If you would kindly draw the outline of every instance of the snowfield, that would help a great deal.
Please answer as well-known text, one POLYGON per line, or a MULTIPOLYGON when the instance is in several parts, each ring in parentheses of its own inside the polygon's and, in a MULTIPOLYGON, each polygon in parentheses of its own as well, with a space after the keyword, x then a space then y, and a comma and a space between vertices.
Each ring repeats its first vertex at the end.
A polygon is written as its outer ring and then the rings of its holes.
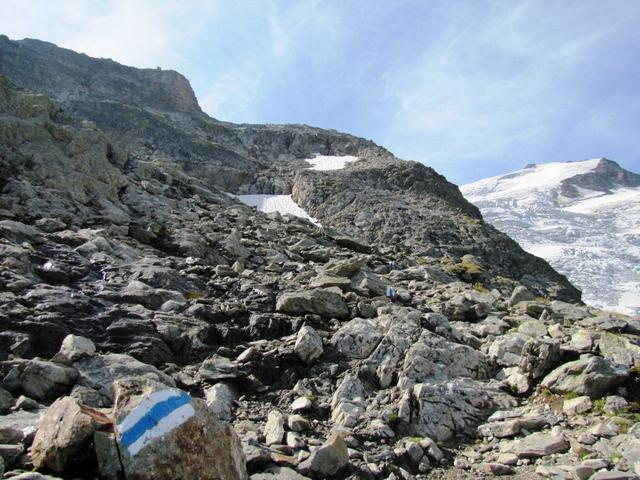
POLYGON ((279 195, 257 194, 251 195, 232 195, 246 205, 257 207, 257 210, 265 213, 278 212, 283 215, 288 214, 307 219, 319 227, 320 223, 312 217, 293 200, 291 195, 279 195))
POLYGON ((555 269, 564 274, 583 292, 583 299, 586 303, 602 308, 628 314, 640 315, 640 187, 620 186, 609 191, 592 190, 576 186, 579 197, 571 198, 561 196, 560 189, 563 181, 569 181, 572 177, 593 171, 601 159, 593 159, 577 162, 540 164, 515 172, 482 180, 459 188, 464 196, 478 207, 486 220, 519 242, 526 251, 546 259, 555 269))
POLYGON ((358 161, 358 157, 352 156, 333 156, 317 155, 313 157, 315 158, 305 159, 305 161, 312 165, 309 170, 326 171, 345 169, 347 163, 358 161))

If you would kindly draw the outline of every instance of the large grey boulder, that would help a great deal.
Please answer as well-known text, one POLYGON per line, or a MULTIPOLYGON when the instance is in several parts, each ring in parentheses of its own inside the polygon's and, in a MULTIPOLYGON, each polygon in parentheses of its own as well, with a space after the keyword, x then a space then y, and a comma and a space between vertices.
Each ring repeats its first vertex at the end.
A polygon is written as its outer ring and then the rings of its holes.
POLYGON ((509 307, 515 306, 518 303, 524 301, 530 301, 535 299, 535 295, 529 290, 524 286, 520 285, 520 286, 515 287, 507 303, 509 307))
POLYGON ((483 379, 488 377, 492 370, 488 357, 479 351, 465 345, 450 342, 426 330, 421 333, 419 339, 407 351, 399 376, 398 386, 406 390, 410 389, 417 383, 426 383, 434 381, 442 381, 454 378, 464 377, 478 379, 483 379))
POLYGON ((504 400, 505 395, 477 381, 469 379, 458 379, 445 382, 418 384, 413 387, 411 421, 410 429, 413 434, 430 437, 437 442, 446 442, 458 434, 471 433, 486 416, 490 409, 504 400))
POLYGON ((358 423, 365 411, 367 394, 363 383, 355 373, 350 372, 345 375, 334 392, 331 403, 332 411, 332 419, 338 426, 353 427, 358 423))
POLYGON ((83 413, 77 401, 70 397, 64 397, 57 400, 50 406, 41 423, 35 436, 31 452, 34 465, 37 469, 46 468, 59 472, 63 472, 67 466, 88 444, 96 428, 94 421, 90 416, 83 413))
POLYGON ((550 433, 533 433, 521 440, 517 440, 506 444, 501 448, 501 453, 512 453, 516 455, 520 458, 534 458, 541 457, 557 453, 563 452, 569 449, 569 443, 562 434, 555 435, 550 433))
POLYGON ((15 401, 13 397, 6 389, 0 388, 0 415, 3 415, 9 412, 15 401))
POLYGON ((82 358, 92 356, 96 350, 95 344, 89 339, 81 336, 70 334, 63 339, 60 349, 53 360, 63 363, 71 363, 82 358))
POLYGON ((311 363, 322 355, 323 351, 323 345, 321 337, 318 334, 311 326, 303 326, 298 332, 296 342, 294 346, 294 351, 303 362, 307 363, 311 363))
POLYGON ((333 336, 330 341, 335 347, 339 351, 348 358, 362 359, 368 357, 380 342, 384 335, 383 331, 379 323, 376 319, 368 319, 356 318, 342 326, 333 336))
POLYGON ((222 422, 210 411, 202 400, 192 398, 185 392, 153 381, 132 379, 116 381, 114 385, 115 393, 115 405, 113 411, 117 441, 126 478, 145 480, 164 478, 202 478, 240 480, 247 480, 246 461, 239 438, 231 426, 222 422))
POLYGON ((10 390, 18 389, 23 391, 30 397, 39 401, 51 400, 70 391, 78 376, 78 372, 74 368, 64 365, 39 359, 33 359, 24 362, 14 367, 7 375, 3 381, 3 385, 10 390))
POLYGON ((376 376, 381 387, 385 388, 390 386, 399 367, 408 349, 419 337, 421 330, 421 323, 422 315, 419 311, 408 308, 390 308, 378 318, 386 334, 366 361, 365 368, 376 376))
POLYGON ((315 289, 311 290, 286 293, 279 297, 276 304, 276 311, 294 315, 309 313, 317 314, 327 318, 334 318, 343 319, 349 317, 349 311, 343 297, 337 293, 330 290, 322 289, 315 289))
POLYGON ((75 362, 74 365, 78 372, 78 385, 89 387, 97 391, 104 397, 111 402, 115 399, 112 385, 115 380, 130 378, 141 378, 148 379, 160 382, 168 386, 175 386, 174 380, 169 376, 152 366, 141 362, 130 356, 125 354, 107 354, 103 355, 97 355, 93 357, 75 362))
POLYGON ((337 473, 349 463, 349 457, 347 445, 340 436, 333 435, 319 447, 311 452, 310 456, 300 464, 298 468, 302 473, 309 474, 315 477, 329 477, 337 473))
POLYGON ((589 355, 584 355, 579 359, 562 365, 551 372, 541 381, 541 386, 547 388, 553 392, 562 394, 570 392, 574 392, 580 395, 586 395, 594 399, 601 397, 611 389, 623 384, 630 377, 625 368, 607 359, 589 355))
POLYGON ((205 390, 205 400, 210 410, 218 416, 222 420, 229 421, 233 419, 233 410, 235 401, 238 399, 239 395, 235 387, 225 382, 220 382, 205 390))

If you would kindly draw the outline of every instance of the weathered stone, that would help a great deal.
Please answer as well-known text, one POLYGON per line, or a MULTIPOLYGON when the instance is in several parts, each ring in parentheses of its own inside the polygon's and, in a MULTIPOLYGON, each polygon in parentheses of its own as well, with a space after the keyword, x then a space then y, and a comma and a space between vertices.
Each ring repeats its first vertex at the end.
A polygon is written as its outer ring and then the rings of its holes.
POLYGON ((563 411, 566 415, 571 416, 578 414, 584 413, 588 411, 592 408, 592 403, 591 399, 587 396, 581 396, 571 399, 565 400, 563 404, 563 411))
POLYGON ((312 279, 309 285, 312 288, 319 288, 338 287, 344 289, 350 287, 351 283, 351 279, 345 277, 329 276, 331 275, 322 274, 312 279))
POLYGON ((306 363, 310 363, 321 356, 323 352, 323 347, 322 340, 315 330, 309 326, 304 326, 299 330, 294 348, 295 353, 306 363))
POLYGON ((22 444, 0 444, 0 460, 3 461, 6 466, 10 466, 14 465, 20 456, 24 453, 25 449, 22 444))
POLYGON ((480 471, 496 476, 509 475, 515 473, 514 468, 508 465, 503 464, 499 463, 485 463, 481 464, 477 467, 480 471))
POLYGON ((300 415, 295 414, 287 416, 287 425, 289 429, 295 432, 299 432, 304 431, 310 429, 311 423, 305 418, 300 415))
POLYGON ((520 286, 515 287, 508 301, 508 305, 511 307, 522 301, 527 301, 534 300, 535 298, 534 294, 529 291, 525 286, 520 285, 520 286))
POLYGON ((277 299, 276 311, 296 315, 308 313, 318 314, 326 318, 334 318, 343 319, 348 317, 349 311, 345 302, 342 296, 332 291, 324 289, 315 289, 307 291, 302 291, 284 294, 277 299))
POLYGON ((590 332, 586 330, 579 330, 571 335, 570 347, 578 352, 583 353, 591 351, 593 346, 593 340, 592 336, 590 332))
POLYGON ((380 342, 384 335, 378 321, 374 319, 366 319, 356 318, 345 324, 335 333, 331 339, 331 343, 344 355, 349 358, 362 359, 368 357, 380 342))
POLYGON ((611 470, 609 471, 600 471, 593 474, 590 478, 590 480, 637 480, 639 476, 634 473, 627 471, 611 470))
POLYGON ((272 410, 268 415, 264 430, 265 440, 267 445, 280 444, 282 443, 285 432, 284 428, 285 420, 285 416, 280 412, 276 410, 272 410))
POLYGON ((569 443, 563 435, 556 435, 544 433, 533 433, 523 439, 510 442, 501 447, 501 453, 513 453, 520 458, 534 458, 546 456, 555 453, 563 452, 569 449, 569 443))
POLYGON ((191 398, 187 393, 150 380, 117 380, 114 385, 115 395, 114 418, 116 425, 116 436, 126 478, 133 478, 141 480, 167 478, 247 479, 246 462, 239 438, 230 426, 222 422, 208 410, 204 401, 191 398))
POLYGON ((96 428, 94 421, 90 416, 82 412, 80 405, 70 397, 64 397, 55 401, 47 411, 41 423, 35 436, 31 453, 35 468, 48 468, 57 472, 63 472, 68 464, 73 460, 76 455, 81 454, 90 440, 96 428))
POLYGON ((516 465, 518 460, 518 456, 512 453, 502 453, 498 455, 497 462, 501 464, 508 465, 516 465))
POLYGON ((299 397, 291 403, 290 408, 291 412, 303 412, 310 411, 313 407, 313 403, 311 399, 307 397, 299 397))
POLYGON ((33 359, 17 366, 6 376, 16 378, 21 389, 30 397, 40 401, 53 399, 63 394, 68 393, 78 377, 77 371, 73 368, 56 363, 37 359, 33 359))
POLYGON ((588 355, 584 355, 578 360, 567 363, 555 369, 544 378, 540 385, 556 393, 563 393, 574 392, 580 395, 586 395, 594 399, 600 397, 613 388, 624 383, 628 377, 627 370, 607 359, 588 355))
POLYGON ((96 431, 94 434, 94 446, 98 468, 102 480, 120 480, 123 476, 122 466, 120 463, 119 454, 117 446, 115 433, 96 431))
POLYGON ((239 396, 237 390, 231 385, 224 382, 220 382, 205 390, 205 400, 208 408, 222 420, 228 421, 233 419, 233 411, 235 402, 239 396))
POLYGON ((520 333, 510 333, 495 339, 488 349, 488 356, 501 366, 516 366, 520 363, 523 349, 525 345, 530 339, 528 336, 520 333))
POLYGON ((93 342, 87 338, 70 334, 65 337, 59 351, 53 359, 55 361, 66 363, 71 363, 84 357, 92 356, 95 352, 96 348, 93 342))
POLYGON ((519 434, 524 431, 530 432, 541 429, 548 424, 547 420, 544 415, 538 414, 529 414, 527 415, 518 416, 514 418, 495 421, 491 421, 495 416, 489 417, 489 422, 478 427, 478 432, 481 436, 486 437, 492 436, 498 438, 503 438, 512 437, 519 434))
POLYGON ((437 442, 446 441, 458 434, 471 432, 484 417, 485 413, 493 404, 493 398, 498 399, 499 395, 495 391, 490 393, 478 382, 467 379, 461 379, 452 381, 430 384, 417 384, 413 389, 413 402, 417 408, 413 412, 410 428, 413 434, 428 436, 437 442))
POLYGON ((518 332, 535 338, 544 337, 547 333, 547 326, 542 322, 538 320, 531 320, 521 323, 518 327, 518 332))
POLYGON ((141 362, 128 355, 122 354, 106 354, 104 355, 97 355, 93 357, 75 362, 74 365, 78 372, 78 385, 89 387, 97 391, 108 400, 112 402, 114 397, 112 385, 115 380, 131 378, 145 378, 151 380, 158 381, 168 386, 175 386, 173 379, 153 366, 141 362))
POLYGON ((14 403, 14 399, 12 395, 7 391, 0 387, 0 415, 4 415, 5 413, 9 412, 14 403))
POLYGON ((15 409, 32 411, 40 408, 40 404, 36 401, 26 396, 22 395, 16 400, 15 409))
POLYGON ((314 476, 323 477, 333 476, 349 463, 348 447, 340 436, 334 435, 329 438, 323 445, 312 451, 310 456, 299 465, 299 470, 304 473, 308 473, 314 476))
POLYGON ((291 468, 279 466, 272 466, 258 473, 251 475, 250 480, 310 480, 309 477, 301 475, 291 468))

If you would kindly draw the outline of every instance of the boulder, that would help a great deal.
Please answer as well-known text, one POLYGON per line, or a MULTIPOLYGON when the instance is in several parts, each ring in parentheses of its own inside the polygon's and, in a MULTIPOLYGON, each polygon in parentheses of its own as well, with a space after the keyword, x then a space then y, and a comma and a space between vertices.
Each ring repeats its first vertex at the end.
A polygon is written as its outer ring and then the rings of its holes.
POLYGON ((310 363, 322 355, 323 351, 323 347, 322 340, 315 330, 309 326, 303 326, 298 332, 294 350, 298 357, 306 363, 310 363))
POLYGON ((224 382, 220 382, 205 390, 205 400, 208 408, 222 420, 229 421, 233 419, 233 410, 235 402, 239 396, 237 390, 231 385, 224 382))
POLYGON ((268 415, 264 430, 265 440, 267 445, 280 444, 282 441, 285 434, 284 426, 285 422, 285 416, 280 412, 276 410, 272 410, 268 415))
POLYGON ((616 364, 610 360, 586 354, 579 359, 562 365, 551 372, 541 381, 541 386, 547 388, 553 392, 562 394, 570 392, 574 392, 580 395, 586 395, 594 399, 601 397, 609 390, 622 384, 628 379, 629 375, 624 367, 616 364))
POLYGON ((377 347, 384 335, 382 329, 377 320, 356 318, 343 325, 333 336, 331 342, 335 348, 348 358, 363 359, 369 356, 373 350, 377 347))
POLYGON ((243 480, 248 478, 246 470, 246 461, 239 438, 231 426, 220 421, 207 407, 204 401, 191 398, 188 393, 151 380, 130 379, 116 381, 114 385, 115 395, 114 415, 116 436, 126 479, 149 480, 163 478, 189 478, 243 480))
POLYGON ((468 379, 458 379, 444 382, 419 384, 414 385, 412 403, 415 407, 412 412, 412 421, 409 427, 412 433, 421 436, 427 436, 438 442, 446 442, 458 434, 471 433, 484 418, 487 412, 499 398, 499 393, 488 388, 479 382, 468 379))
POLYGON ((286 293, 279 297, 276 304, 276 311, 293 315, 298 315, 308 313, 316 314, 326 318, 334 318, 343 319, 349 317, 349 311, 345 301, 341 295, 330 290, 322 289, 315 289, 311 290, 286 293))
POLYGON ((112 385, 114 381, 129 378, 143 378, 161 382, 168 386, 174 387, 175 383, 173 379, 153 366, 143 363, 128 355, 124 354, 106 354, 104 355, 97 355, 93 357, 75 362, 74 365, 78 372, 78 385, 89 387, 97 391, 110 402, 114 400, 114 395, 112 385))
POLYGON ((311 475, 315 477, 332 477, 349 463, 349 457, 347 445, 340 436, 332 435, 324 444, 312 451, 310 456, 300 464, 298 468, 302 473, 311 475))
POLYGON ((501 447, 501 453, 512 453, 516 455, 520 458, 533 458, 542 457, 556 453, 564 452, 569 449, 569 443, 563 435, 557 435, 546 433, 533 433, 521 440, 510 442, 501 447))
POLYGON ((11 408, 14 404, 14 399, 12 395, 6 390, 0 387, 0 415, 3 415, 9 412, 11 408))
POLYGON ((578 414, 584 413, 592 409, 592 403, 591 399, 587 396, 581 396, 571 399, 565 400, 563 404, 563 412, 568 416, 572 416, 578 414))
POLYGON ((65 337, 59 351, 53 359, 55 361, 62 363, 71 363, 82 358, 91 356, 95 353, 96 349, 95 345, 91 340, 84 337, 70 334, 65 337))
POLYGON ((74 461, 75 457, 83 453, 91 438, 96 428, 93 418, 83 412, 76 400, 70 397, 64 397, 57 400, 50 406, 41 422, 34 439, 31 453, 34 466, 39 469, 47 468, 57 472, 63 472, 69 463, 74 461))
POLYGON ((54 399, 69 392, 74 384, 78 376, 78 372, 73 368, 64 365, 39 359, 32 359, 20 364, 15 367, 8 373, 3 382, 7 387, 16 387, 22 390, 30 397, 36 400, 41 401, 54 399))
POLYGON ((534 294, 528 290, 525 286, 520 285, 520 286, 515 287, 508 301, 508 306, 510 307, 514 306, 518 303, 524 301, 530 301, 535 299, 534 294))
POLYGON ((309 477, 301 475, 291 468, 279 466, 272 466, 258 473, 251 475, 250 480, 310 480, 309 477))

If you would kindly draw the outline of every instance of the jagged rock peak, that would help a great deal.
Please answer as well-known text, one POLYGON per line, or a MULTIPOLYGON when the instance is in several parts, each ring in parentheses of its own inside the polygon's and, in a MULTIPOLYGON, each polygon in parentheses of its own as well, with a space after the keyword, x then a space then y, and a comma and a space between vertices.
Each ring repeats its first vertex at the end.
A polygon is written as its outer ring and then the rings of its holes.
POLYGON ((162 111, 172 111, 193 114, 202 114, 194 93, 188 80, 182 75, 172 70, 152 69, 141 69, 125 66, 109 59, 97 59, 35 39, 25 39, 13 42, 6 35, 0 35, 0 62, 3 66, 3 70, 11 69, 14 83, 30 89, 43 92, 55 99, 67 102, 77 102, 86 101, 97 102, 105 100, 141 106, 162 111))

